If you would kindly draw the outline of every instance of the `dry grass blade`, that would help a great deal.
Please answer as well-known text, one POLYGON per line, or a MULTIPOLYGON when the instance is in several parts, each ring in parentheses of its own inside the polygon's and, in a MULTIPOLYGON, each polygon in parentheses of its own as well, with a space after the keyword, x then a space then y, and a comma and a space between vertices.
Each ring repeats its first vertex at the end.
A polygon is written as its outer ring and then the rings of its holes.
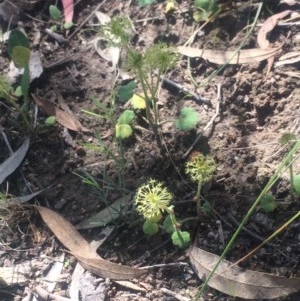
POLYGON ((226 64, 247 64, 256 63, 267 59, 281 52, 282 46, 276 48, 266 49, 260 49, 258 48, 242 50, 238 51, 234 50, 223 51, 213 50, 199 49, 191 47, 179 46, 176 50, 181 54, 190 57, 200 57, 209 61, 213 63, 221 65, 226 64))
MULTIPOLYGON (((267 34, 274 29, 278 21, 279 20, 287 16, 292 11, 288 10, 287 10, 280 13, 274 15, 268 18, 263 24, 258 33, 257 38, 258 45, 259 45, 261 49, 268 49, 270 44, 268 40, 267 39, 267 34)), ((274 61, 274 56, 268 58, 268 67, 267 74, 269 73, 273 65, 274 61)))
POLYGON ((295 52, 291 52, 284 54, 286 55, 281 56, 277 62, 274 63, 275 67, 278 67, 284 65, 298 63, 300 60, 300 51, 293 51, 295 52))
POLYGON ((99 276, 107 278, 122 280, 136 278, 146 273, 147 271, 116 264, 102 259, 84 238, 80 234, 70 222, 57 213, 44 207, 35 206, 44 221, 51 230, 65 247, 67 247, 71 252, 81 263, 86 269, 99 276))
MULTIPOLYGON (((234 265, 230 261, 223 260, 217 269, 214 275, 209 282, 208 285, 215 289, 232 296, 247 299, 272 299, 282 297, 298 291, 300 288, 300 278, 287 278, 265 273, 247 270, 244 270, 234 265)), ((190 260, 193 267, 200 279, 204 280, 208 277, 215 265, 219 261, 219 256, 213 254, 192 246, 189 251, 190 260)))

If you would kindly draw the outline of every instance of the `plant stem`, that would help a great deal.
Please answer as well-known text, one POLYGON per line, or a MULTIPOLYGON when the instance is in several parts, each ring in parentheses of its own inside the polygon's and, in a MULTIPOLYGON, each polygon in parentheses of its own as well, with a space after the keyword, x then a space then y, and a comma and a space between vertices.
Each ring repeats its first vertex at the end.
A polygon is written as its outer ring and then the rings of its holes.
POLYGON ((186 245, 185 244, 185 242, 179 230, 178 229, 178 223, 175 216, 173 209, 169 210, 168 209, 173 226, 178 236, 182 246, 186 245))
POLYGON ((144 76, 143 72, 140 67, 137 71, 137 75, 141 82, 142 87, 145 98, 146 104, 146 117, 152 129, 159 148, 162 156, 165 157, 163 150, 163 146, 161 141, 160 138, 158 130, 158 124, 157 120, 158 116, 157 117, 156 107, 155 90, 151 88, 151 86, 147 80, 144 76), (151 105, 153 105, 154 118, 154 122, 151 114, 151 105), (150 92, 150 96, 149 98, 148 92, 148 88, 150 92))
MULTIPOLYGON (((293 170, 292 157, 290 162, 289 163, 290 182, 290 193, 293 198, 294 196, 295 191, 294 187, 294 183, 293 170)), ((290 142, 289 144, 290 150, 292 146, 290 142)))

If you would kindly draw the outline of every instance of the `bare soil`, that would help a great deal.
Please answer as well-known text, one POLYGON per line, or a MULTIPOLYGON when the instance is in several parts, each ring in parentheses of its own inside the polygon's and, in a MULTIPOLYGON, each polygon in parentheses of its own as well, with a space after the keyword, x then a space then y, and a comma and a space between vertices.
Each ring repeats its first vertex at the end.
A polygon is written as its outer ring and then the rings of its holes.
MULTIPOLYGON (((203 187, 203 198, 213 209, 210 214, 202 215, 200 221, 187 224, 184 229, 197 234, 196 245, 217 255, 221 253, 237 226, 289 150, 278 142, 284 132, 299 135, 300 87, 298 77, 299 63, 273 68, 267 75, 267 60, 257 64, 229 65, 204 85, 206 78, 220 67, 202 59, 192 59, 189 66, 186 57, 181 57, 175 68, 169 71, 165 76, 186 89, 210 100, 212 105, 208 106, 189 97, 164 82, 159 93, 161 119, 175 118, 183 105, 194 107, 202 118, 194 131, 180 132, 169 122, 162 127, 165 157, 161 152, 151 132, 136 129, 134 135, 123 143, 124 158, 116 146, 111 122, 84 114, 83 110, 102 113, 91 100, 93 96, 110 109, 112 93, 129 80, 119 77, 115 85, 116 73, 111 63, 101 58, 95 50, 93 42, 98 34, 95 17, 86 22, 100 1, 84 0, 75 5, 75 24, 84 26, 65 43, 61 44, 44 32, 53 23, 48 15, 48 5, 39 5, 23 19, 24 28, 31 42, 38 41, 33 47, 39 52, 44 68, 42 76, 31 84, 31 93, 60 107, 67 107, 91 133, 70 132, 57 124, 51 127, 43 125, 47 116, 39 109, 37 113, 37 125, 33 133, 27 157, 20 168, 3 183, 0 190, 18 196, 42 189, 51 187, 31 201, 55 210, 75 225, 98 212, 125 194, 132 193, 150 178, 161 180, 175 196, 173 201, 177 217, 181 219, 197 215, 196 205, 193 200, 198 186, 190 181, 184 170, 186 159, 184 155, 198 136, 201 137, 192 150, 213 156, 218 166, 214 179, 203 187), (79 175, 93 177, 102 188, 97 190, 84 183, 79 175), (220 111, 212 126, 202 132, 215 113, 218 100, 220 102, 220 111), (219 84, 223 100, 218 99, 217 90, 219 84), (224 242, 220 236, 220 224, 224 235, 224 242), (195 89, 192 78, 200 85, 195 89)), ((167 234, 148 237, 142 231, 142 218, 135 213, 131 202, 127 213, 112 223, 114 230, 100 248, 99 254, 105 259, 131 266, 145 266, 173 263, 178 264, 154 269, 144 277, 133 282, 146 289, 142 293, 110 281, 105 300, 178 300, 163 289, 168 289, 192 300, 202 282, 190 267, 187 253, 173 246, 167 234)), ((163 1, 142 8, 134 1, 104 1, 99 11, 111 16, 129 16, 135 30, 135 36, 131 46, 142 51, 152 44, 161 41, 182 46, 199 26, 192 20, 192 1, 178 1, 178 9, 165 15, 163 1)), ((47 267, 43 257, 55 258, 65 250, 35 213, 17 225, 3 226, 1 236, 0 266, 10 266, 30 260, 39 259, 47 267)), ((233 261, 241 258, 300 210, 299 197, 291 198, 288 171, 271 190, 279 204, 274 212, 266 213, 259 208, 246 225, 251 232, 243 231, 226 259, 233 261)), ((218 50, 237 49, 245 36, 245 27, 254 18, 258 2, 237 1, 214 21, 210 23, 196 36, 193 47, 218 50)), ((299 223, 296 222, 242 265, 243 268, 286 276, 300 277, 299 259, 300 251, 299 223)), ((5 101, 0 100, 0 124, 4 129, 14 150, 20 146, 27 131, 16 118, 17 114, 5 101)), ((299 50, 298 25, 290 26, 277 26, 268 37, 274 48, 284 42, 282 54, 299 50)), ((23 300, 24 290, 38 285, 46 270, 33 273, 28 283, 0 290, 1 300, 23 300)), ((67 254, 71 261, 64 271, 65 278, 59 282, 56 293, 67 297, 71 277, 76 262, 67 254)), ((288 8, 278 1, 265 1, 259 23, 260 25, 267 17, 288 8)), ((240 300, 208 288, 202 300, 240 300)), ((102 227, 79 231, 89 242, 101 236, 102 227)), ((256 48, 258 25, 243 48, 256 48)), ((5 141, 0 137, 0 161, 4 161, 9 155, 5 141)), ((2 48, 1 69, 4 74, 9 69, 4 43, 2 48)), ((126 106, 116 100, 113 117, 117 119, 126 106)), ((281 300, 299 301, 300 296, 296 295, 281 300)), ((300 173, 300 166, 297 160, 294 165, 294 173, 300 173)), ((29 112, 34 117, 34 104, 29 112)))

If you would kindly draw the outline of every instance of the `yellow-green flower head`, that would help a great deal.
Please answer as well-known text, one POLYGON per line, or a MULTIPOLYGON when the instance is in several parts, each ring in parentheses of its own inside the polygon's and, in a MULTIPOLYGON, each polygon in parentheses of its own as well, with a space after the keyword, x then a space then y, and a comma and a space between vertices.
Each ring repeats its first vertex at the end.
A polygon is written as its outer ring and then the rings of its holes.
POLYGON ((135 202, 137 207, 137 211, 142 215, 143 215, 145 219, 157 222, 162 218, 162 213, 167 210, 170 202, 172 198, 172 194, 168 192, 167 188, 163 187, 163 184, 155 180, 150 179, 147 183, 141 186, 138 190, 135 197, 135 202))
POLYGON ((211 180, 216 169, 216 166, 214 161, 212 157, 206 156, 200 153, 193 153, 186 165, 186 172, 194 182, 201 182, 203 183, 208 181, 211 180))

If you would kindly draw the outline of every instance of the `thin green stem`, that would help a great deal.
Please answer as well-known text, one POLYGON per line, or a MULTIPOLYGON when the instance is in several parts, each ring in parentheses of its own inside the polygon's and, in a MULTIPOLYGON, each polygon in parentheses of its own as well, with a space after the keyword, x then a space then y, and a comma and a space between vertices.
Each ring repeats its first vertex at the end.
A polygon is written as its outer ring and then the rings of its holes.
POLYGON ((201 198, 201 191, 202 183, 200 180, 198 183, 196 196, 197 200, 201 198))
POLYGON ((150 103, 150 99, 148 95, 147 86, 147 81, 144 77, 142 70, 139 68, 137 71, 138 78, 140 79, 143 92, 145 97, 146 105, 146 116, 148 121, 152 128, 152 123, 150 103))
MULTIPOLYGON (((289 163, 290 182, 290 193, 293 198, 294 196, 295 191, 294 186, 294 182, 293 169, 292 158, 290 162, 289 163)), ((292 143, 289 143, 290 149, 292 145, 290 144, 292 143)))
POLYGON ((173 209, 171 210, 168 211, 168 212, 170 216, 172 223, 176 233, 177 233, 178 236, 182 246, 186 245, 185 244, 185 242, 180 231, 179 229, 178 231, 178 223, 175 216, 173 209))
POLYGON ((161 69, 159 69, 158 74, 156 80, 156 84, 154 88, 153 88, 151 92, 152 96, 153 107, 154 117, 154 123, 157 128, 158 126, 159 120, 157 104, 157 94, 159 87, 159 86, 161 82, 161 77, 162 73, 161 69))

